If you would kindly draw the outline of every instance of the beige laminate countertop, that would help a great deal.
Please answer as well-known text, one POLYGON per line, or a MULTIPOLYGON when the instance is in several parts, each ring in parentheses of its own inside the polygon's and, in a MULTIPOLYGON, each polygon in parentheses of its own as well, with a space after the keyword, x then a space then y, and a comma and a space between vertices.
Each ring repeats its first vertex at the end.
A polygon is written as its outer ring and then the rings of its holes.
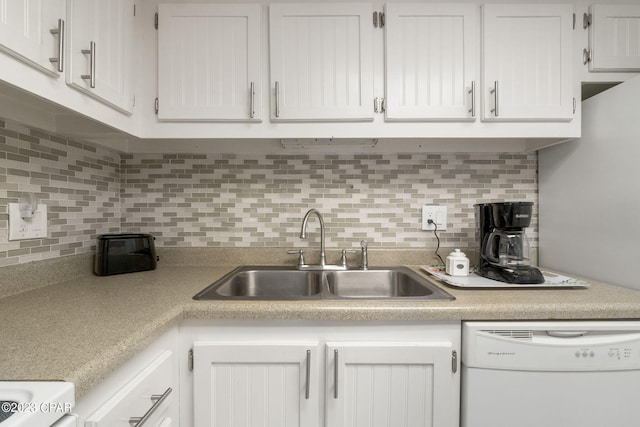
POLYGON ((377 320, 392 321, 539 319, 640 319, 640 292, 592 281, 589 289, 473 290, 452 288, 437 282, 442 287, 457 298, 453 301, 431 302, 351 301, 193 301, 192 296, 234 267, 161 267, 153 271, 106 277, 88 276, 0 299, 0 380, 64 380, 73 382, 76 387, 76 398, 81 397, 111 372, 182 319, 296 319, 346 321, 377 320))

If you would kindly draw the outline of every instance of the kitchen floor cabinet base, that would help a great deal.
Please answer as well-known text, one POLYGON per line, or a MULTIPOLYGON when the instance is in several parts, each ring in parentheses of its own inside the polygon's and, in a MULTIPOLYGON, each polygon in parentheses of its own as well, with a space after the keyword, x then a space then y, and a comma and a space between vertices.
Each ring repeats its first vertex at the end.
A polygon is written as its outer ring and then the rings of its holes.
POLYGON ((456 322, 402 322, 388 323, 382 322, 266 321, 184 321, 181 327, 181 354, 187 367, 189 350, 193 351, 193 371, 185 374, 181 380, 182 424, 198 427, 281 427, 458 427, 460 382, 457 356, 460 351, 460 325, 456 322))

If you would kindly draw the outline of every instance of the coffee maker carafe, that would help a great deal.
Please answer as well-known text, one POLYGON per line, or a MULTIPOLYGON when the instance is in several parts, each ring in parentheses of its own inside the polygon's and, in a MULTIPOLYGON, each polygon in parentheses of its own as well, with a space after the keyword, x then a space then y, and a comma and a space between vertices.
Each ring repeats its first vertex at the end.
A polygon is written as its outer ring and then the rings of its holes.
POLYGON ((530 264, 530 249, 528 240, 524 229, 530 225, 533 202, 502 202, 502 203, 475 204, 476 218, 476 235, 480 255, 477 273, 482 276, 503 282, 517 284, 535 284, 544 283, 544 277, 538 269, 530 264))

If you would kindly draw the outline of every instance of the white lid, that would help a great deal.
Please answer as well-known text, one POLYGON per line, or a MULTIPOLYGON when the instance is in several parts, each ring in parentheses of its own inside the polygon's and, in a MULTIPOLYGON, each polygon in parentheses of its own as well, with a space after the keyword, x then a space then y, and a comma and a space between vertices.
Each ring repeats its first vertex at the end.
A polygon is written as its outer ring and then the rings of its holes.
POLYGON ((465 253, 461 252, 460 249, 455 249, 453 253, 452 251, 449 255, 450 257, 461 258, 466 258, 466 257, 465 253))

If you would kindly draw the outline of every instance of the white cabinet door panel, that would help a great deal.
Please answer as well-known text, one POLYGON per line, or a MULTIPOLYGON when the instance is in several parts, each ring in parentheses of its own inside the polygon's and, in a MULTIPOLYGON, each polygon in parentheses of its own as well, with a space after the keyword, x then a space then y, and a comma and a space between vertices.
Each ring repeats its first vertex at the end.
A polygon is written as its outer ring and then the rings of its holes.
POLYGON ((599 4, 591 6, 592 23, 589 29, 591 52, 591 60, 589 64, 589 71, 640 71, 640 5, 605 5, 599 4))
POLYGON ((194 427, 311 427, 319 425, 319 369, 317 343, 295 343, 225 342, 203 341, 194 343, 194 427))
POLYGON ((370 4, 337 3, 287 4, 270 4, 270 33, 271 87, 273 91, 272 119, 293 120, 373 120, 372 22, 372 8, 370 4))
POLYGON ((573 104, 572 41, 573 11, 571 5, 522 5, 491 4, 483 6, 483 62, 484 72, 482 93, 483 99, 483 120, 571 120, 573 116, 573 104))
POLYGON ((473 119, 476 114, 471 102, 476 97, 470 92, 476 81, 478 41, 476 5, 469 4, 387 4, 385 29, 386 77, 386 120, 446 120, 473 119))
POLYGON ((60 25, 64 27, 65 9, 64 0, 0 0, 0 49, 28 63, 38 69, 52 76, 59 77, 58 61, 53 62, 49 59, 58 59, 60 55, 60 42, 64 42, 64 36, 50 31, 59 31, 59 19, 64 22, 60 25))
POLYGON ((161 120, 232 120, 257 121, 261 120, 262 88, 261 55, 262 41, 262 10, 260 5, 187 4, 159 4, 159 108, 158 115, 161 120))
POLYGON ((68 10, 69 64, 66 83, 126 113, 131 113, 133 109, 133 73, 134 33, 133 28, 134 0, 68 0, 67 6, 68 10))
POLYGON ((353 343, 331 342, 327 344, 326 405, 326 424, 333 427, 458 427, 457 415, 459 386, 458 377, 451 369, 453 347, 451 343, 353 343))

